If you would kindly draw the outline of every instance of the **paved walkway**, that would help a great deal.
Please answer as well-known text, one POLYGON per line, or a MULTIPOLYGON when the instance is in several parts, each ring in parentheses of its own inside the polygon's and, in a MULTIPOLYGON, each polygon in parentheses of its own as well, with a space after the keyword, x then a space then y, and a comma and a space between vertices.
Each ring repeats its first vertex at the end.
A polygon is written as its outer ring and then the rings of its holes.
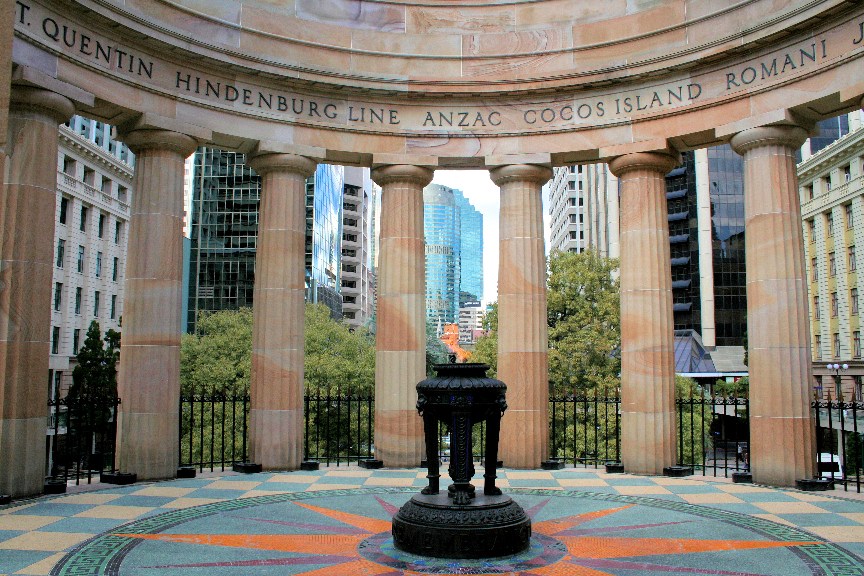
POLYGON ((225 473, 190 479, 120 486, 74 487, 65 495, 16 502, 0 508, 0 574, 49 575, 293 575, 510 574, 552 576, 699 574, 751 576, 864 575, 864 497, 844 492, 809 493, 738 484, 707 477, 674 478, 609 475, 595 470, 527 471, 502 470, 499 485, 532 516, 532 547, 512 557, 478 561, 443 561, 406 554, 392 547, 390 516, 425 484, 425 470, 369 470, 342 466, 317 471, 244 475, 225 473))

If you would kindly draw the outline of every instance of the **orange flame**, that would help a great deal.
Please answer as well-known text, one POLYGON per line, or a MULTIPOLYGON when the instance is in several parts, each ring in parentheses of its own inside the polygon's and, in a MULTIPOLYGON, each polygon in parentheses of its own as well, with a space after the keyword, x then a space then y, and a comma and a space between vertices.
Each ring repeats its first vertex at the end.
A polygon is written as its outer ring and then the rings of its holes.
POLYGON ((459 329, 458 324, 446 324, 444 327, 444 331, 439 339, 448 347, 451 352, 455 354, 457 358, 457 362, 461 363, 466 361, 470 358, 471 353, 459 346, 458 342, 459 336, 459 329))

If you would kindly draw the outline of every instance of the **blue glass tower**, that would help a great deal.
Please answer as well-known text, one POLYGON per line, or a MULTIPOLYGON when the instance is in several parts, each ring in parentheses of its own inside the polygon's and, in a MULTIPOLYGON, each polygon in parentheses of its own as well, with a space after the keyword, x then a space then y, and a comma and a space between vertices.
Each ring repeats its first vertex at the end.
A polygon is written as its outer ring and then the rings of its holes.
POLYGON ((459 302, 460 260, 460 247, 461 229, 459 217, 459 209, 452 189, 438 184, 430 184, 424 190, 424 229, 426 265, 426 312, 427 322, 436 326, 456 322, 459 302))
POLYGON ((340 166, 319 164, 313 177, 307 180, 306 210, 306 276, 307 302, 322 302, 329 307, 334 318, 342 318, 341 277, 342 201, 344 177, 344 169, 340 166))
POLYGON ((460 268, 460 286, 459 305, 462 306, 464 302, 482 300, 483 296, 483 216, 465 197, 460 190, 452 190, 460 213, 460 253, 461 257, 460 268))

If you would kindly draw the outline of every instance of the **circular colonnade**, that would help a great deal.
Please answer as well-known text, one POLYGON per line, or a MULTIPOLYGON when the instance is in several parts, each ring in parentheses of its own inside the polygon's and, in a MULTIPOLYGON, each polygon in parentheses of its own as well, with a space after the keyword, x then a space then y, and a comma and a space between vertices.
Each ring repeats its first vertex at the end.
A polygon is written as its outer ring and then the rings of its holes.
POLYGON ((864 9, 859 2, 794 0, 587 2, 575 0, 249 0, 215 3, 192 0, 7 0, 2 6, 1 82, 0 131, 4 140, 0 306, 4 379, 0 389, 0 493, 29 494, 42 489, 46 408, 42 384, 48 363, 53 234, 45 231, 54 214, 58 124, 77 112, 111 123, 137 156, 126 275, 117 465, 144 478, 172 477, 177 466, 183 159, 201 144, 243 151, 263 178, 256 266, 250 456, 266 468, 298 468, 302 455, 304 180, 319 162, 367 166, 383 190, 379 265, 375 453, 388 466, 417 466, 422 456, 422 426, 414 408, 416 383, 425 376, 424 267, 422 190, 437 168, 486 168, 501 189, 499 377, 510 387, 502 429, 501 457, 511 467, 535 468, 547 455, 546 297, 540 188, 557 165, 606 161, 621 182, 622 459, 628 472, 658 473, 675 462, 673 324, 664 174, 679 162, 678 152, 729 142, 745 159, 745 205, 751 388, 751 457, 754 481, 785 486, 814 473, 814 432, 808 400, 811 374, 807 295, 794 152, 818 120, 859 108, 864 94, 864 9))

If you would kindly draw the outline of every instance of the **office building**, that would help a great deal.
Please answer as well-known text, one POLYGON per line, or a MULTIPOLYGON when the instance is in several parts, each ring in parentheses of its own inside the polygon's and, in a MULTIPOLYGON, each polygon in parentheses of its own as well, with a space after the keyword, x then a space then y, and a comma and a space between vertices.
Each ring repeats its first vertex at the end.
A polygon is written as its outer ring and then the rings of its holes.
POLYGON ((373 208, 375 193, 368 168, 344 167, 343 220, 341 258, 341 283, 343 318, 351 326, 362 326, 370 321, 374 311, 374 274, 372 266, 371 239, 373 208))
POLYGON ((805 246, 805 262, 809 284, 811 340, 815 391, 822 397, 829 395, 835 399, 841 394, 847 400, 862 398, 861 384, 864 377, 864 363, 862 359, 861 326, 859 303, 864 284, 858 272, 858 261, 864 248, 864 138, 861 112, 846 116, 842 125, 852 130, 803 160, 798 166, 798 173, 805 246))
MULTIPOLYGON (((125 145, 111 139, 111 126, 75 115, 69 122, 59 128, 53 267, 49 365, 49 398, 53 400, 64 396, 71 385, 77 355, 92 321, 97 320, 103 333, 109 329, 121 331, 128 233, 134 164, 134 156, 125 145)), ((54 434, 53 422, 49 421, 48 434, 54 434)))

